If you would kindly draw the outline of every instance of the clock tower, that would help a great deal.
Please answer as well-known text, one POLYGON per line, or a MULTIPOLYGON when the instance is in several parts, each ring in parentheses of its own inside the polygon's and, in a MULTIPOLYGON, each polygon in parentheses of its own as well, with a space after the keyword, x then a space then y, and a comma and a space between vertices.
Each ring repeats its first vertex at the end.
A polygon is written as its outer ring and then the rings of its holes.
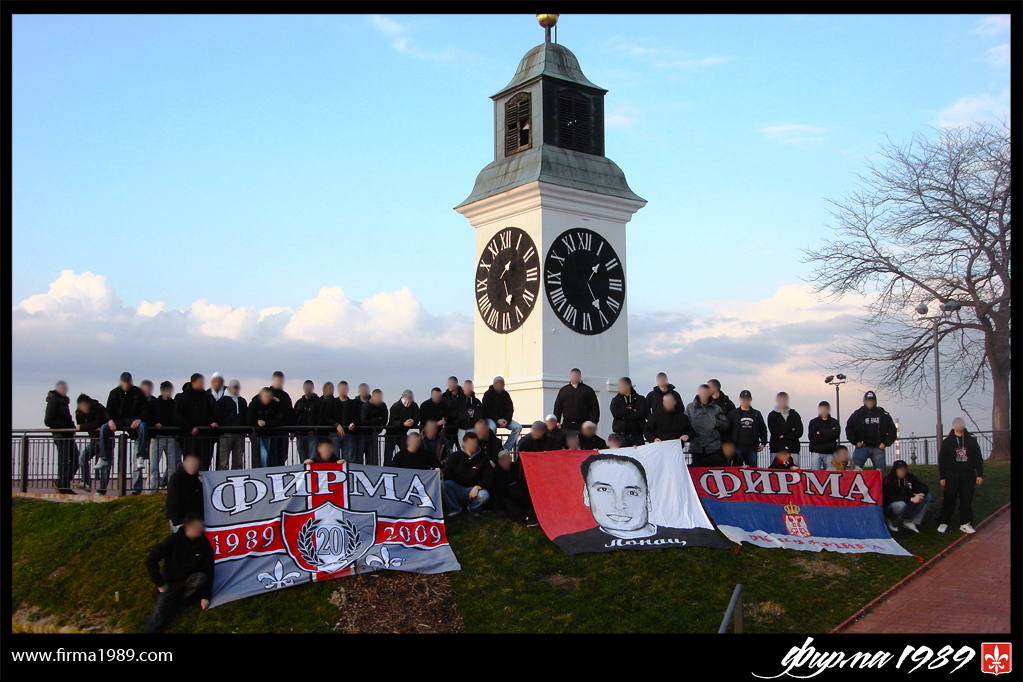
POLYGON ((552 412, 557 393, 574 367, 581 369, 584 381, 596 391, 601 408, 600 433, 606 436, 611 430, 609 403, 619 377, 629 374, 626 269, 626 223, 646 202, 630 190, 622 170, 604 155, 604 90, 586 79, 574 54, 550 39, 558 15, 537 15, 546 32, 546 42, 526 52, 509 84, 490 98, 494 101, 494 161, 480 171, 470 196, 454 209, 468 219, 476 231, 474 378, 480 395, 497 375, 503 376, 515 403, 515 418, 525 425, 552 412))

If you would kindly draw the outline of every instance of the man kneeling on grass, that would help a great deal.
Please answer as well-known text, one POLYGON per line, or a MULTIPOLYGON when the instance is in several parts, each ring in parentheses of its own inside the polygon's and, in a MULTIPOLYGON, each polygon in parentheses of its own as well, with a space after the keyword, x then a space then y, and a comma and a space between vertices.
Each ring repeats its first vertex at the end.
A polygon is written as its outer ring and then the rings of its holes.
POLYGON ((454 452, 446 459, 443 469, 443 496, 447 517, 461 513, 464 504, 473 515, 479 515, 481 508, 491 499, 488 491, 492 486, 494 475, 494 466, 488 454, 479 450, 479 445, 477 435, 470 431, 463 436, 461 449, 454 452))
POLYGON ((919 533, 918 525, 922 522, 931 499, 927 485, 909 472, 905 460, 896 460, 884 480, 883 487, 883 501, 887 526, 892 533, 898 531, 900 526, 914 532, 919 533))
POLYGON ((180 527, 150 551, 145 560, 145 564, 155 588, 153 593, 156 605, 144 629, 144 633, 156 633, 161 631, 165 622, 179 605, 197 597, 203 611, 208 608, 212 592, 214 564, 214 555, 212 547, 204 534, 205 526, 202 515, 195 513, 189 513, 180 527), (159 565, 162 559, 163 565, 162 574, 159 565))

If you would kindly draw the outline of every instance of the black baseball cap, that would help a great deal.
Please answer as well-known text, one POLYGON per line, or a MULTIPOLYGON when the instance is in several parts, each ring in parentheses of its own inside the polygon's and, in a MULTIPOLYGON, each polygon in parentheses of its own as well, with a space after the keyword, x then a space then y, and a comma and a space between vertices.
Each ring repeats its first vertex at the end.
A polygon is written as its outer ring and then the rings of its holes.
POLYGON ((752 398, 751 392, 748 390, 742 390, 739 394, 739 398, 752 398))
POLYGON ((868 400, 869 399, 877 401, 876 396, 874 391, 870 390, 868 390, 864 395, 864 400, 868 400))

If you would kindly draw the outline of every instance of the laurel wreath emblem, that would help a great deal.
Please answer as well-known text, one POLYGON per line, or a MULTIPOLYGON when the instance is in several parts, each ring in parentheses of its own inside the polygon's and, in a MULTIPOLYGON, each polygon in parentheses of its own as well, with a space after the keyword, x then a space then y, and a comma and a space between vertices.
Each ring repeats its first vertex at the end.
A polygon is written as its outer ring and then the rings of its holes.
MULTIPOLYGON (((322 519, 309 519, 300 529, 297 539, 297 547, 302 558, 307 564, 316 567, 320 567, 328 563, 317 552, 314 540, 316 530, 322 522, 322 519)), ((356 554, 362 545, 357 526, 350 519, 344 519, 339 524, 344 540, 344 552, 337 562, 329 563, 343 563, 356 554)))

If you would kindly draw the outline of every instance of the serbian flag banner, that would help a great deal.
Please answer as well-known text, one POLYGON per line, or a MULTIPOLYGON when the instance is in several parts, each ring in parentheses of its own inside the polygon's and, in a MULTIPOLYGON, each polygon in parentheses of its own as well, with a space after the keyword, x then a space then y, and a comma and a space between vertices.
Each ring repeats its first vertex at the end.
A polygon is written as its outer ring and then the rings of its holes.
POLYGON ((680 440, 627 448, 592 451, 569 451, 522 453, 521 457, 538 521, 546 534, 568 555, 592 552, 698 546, 728 549, 733 547, 716 532, 701 505, 686 465, 680 440))
POLYGON ((340 462, 242 470, 202 472, 206 535, 213 548, 215 561, 212 606, 292 586, 384 569, 430 574, 461 569, 446 538, 439 472, 347 464, 340 462))
POLYGON ((843 553, 876 553, 913 556, 892 539, 883 518, 882 495, 882 474, 878 471, 781 470, 737 468, 694 468, 690 471, 703 505, 719 530, 736 543, 748 542, 757 546, 812 551, 828 550, 843 553))

